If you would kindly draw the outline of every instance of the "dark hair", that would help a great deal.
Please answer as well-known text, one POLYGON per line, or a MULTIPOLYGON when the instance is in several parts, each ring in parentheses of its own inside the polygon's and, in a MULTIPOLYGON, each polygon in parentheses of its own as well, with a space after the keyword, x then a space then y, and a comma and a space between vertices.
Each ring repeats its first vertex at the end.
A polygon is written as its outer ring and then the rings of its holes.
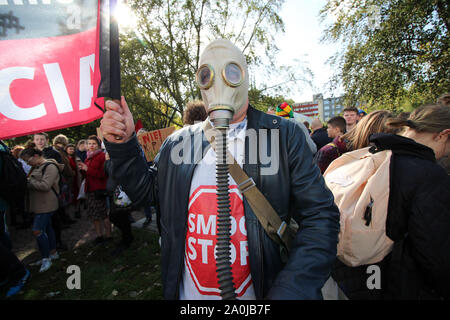
POLYGON ((197 100, 196 101, 192 101, 188 102, 184 110, 183 117, 183 123, 186 125, 191 125, 198 121, 204 121, 207 117, 207 115, 205 105, 203 101, 197 100))
POLYGON ((10 151, 17 160, 20 156, 21 151, 24 150, 24 147, 20 145, 15 145, 17 146, 14 146, 12 150, 10 151))
POLYGON ((49 137, 47 133, 46 132, 42 132, 40 133, 35 133, 33 136, 33 137, 37 135, 40 135, 45 137, 47 141, 48 139, 49 141, 49 137))
POLYGON ((354 113, 359 114, 359 110, 355 107, 345 107, 343 110, 343 112, 356 112, 354 113))
POLYGON ((29 157, 33 157, 35 155, 43 156, 43 152, 37 148, 35 143, 33 142, 29 142, 25 147, 25 149, 21 151, 20 156, 22 158, 25 156, 29 157))
POLYGON ((86 142, 86 140, 84 139, 82 139, 78 141, 77 146, 78 148, 81 144, 85 144, 86 142))
POLYGON ((425 105, 418 108, 413 111, 410 115, 408 119, 403 119, 397 118, 388 120, 387 125, 391 127, 396 128, 408 127, 418 132, 438 133, 446 129, 450 129, 450 107, 442 104, 437 104, 435 105, 425 105))
POLYGON ((90 135, 92 136, 89 136, 87 140, 92 140, 96 141, 100 149, 101 147, 101 142, 99 138, 95 135, 90 135))
POLYGON ((342 133, 345 133, 346 129, 346 122, 344 118, 340 116, 337 116, 332 118, 326 123, 331 126, 339 128, 342 133))

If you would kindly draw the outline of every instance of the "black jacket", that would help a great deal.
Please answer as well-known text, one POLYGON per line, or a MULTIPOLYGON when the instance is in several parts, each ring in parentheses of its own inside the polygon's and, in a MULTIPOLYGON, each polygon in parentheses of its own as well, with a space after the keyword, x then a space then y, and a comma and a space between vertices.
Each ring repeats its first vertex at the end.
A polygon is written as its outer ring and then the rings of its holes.
POLYGON ((43 149, 43 154, 46 159, 53 159, 57 161, 58 163, 63 164, 65 164, 64 163, 60 154, 60 153, 51 146, 50 146, 43 149))
POLYGON ((386 228, 386 233, 394 242, 394 250, 379 264, 382 269, 382 292, 376 293, 363 290, 368 276, 365 272, 366 266, 355 268, 347 268, 338 263, 339 267, 333 271, 333 277, 338 277, 340 285, 353 292, 347 292, 351 297, 363 299, 374 297, 388 299, 428 299, 443 298, 450 299, 450 179, 443 168, 437 165, 433 150, 408 138, 391 134, 375 134, 370 137, 370 141, 380 150, 392 150, 393 154, 390 167, 390 190, 386 228))
POLYGON ((327 129, 325 128, 321 128, 316 130, 312 133, 311 138, 313 140, 317 147, 317 151, 318 151, 324 146, 329 143, 333 141, 333 139, 328 137, 327 129))
MULTIPOLYGON (((249 107, 247 130, 256 129, 256 134, 260 134, 259 129, 278 129, 279 170, 276 175, 261 175, 263 164, 249 164, 249 142, 245 143, 245 158, 244 169, 267 198, 283 220, 287 221, 291 216, 299 223, 300 227, 293 244, 288 262, 284 265, 281 260, 279 248, 267 235, 245 199, 244 206, 252 280, 257 298, 288 299, 321 299, 321 289, 330 274, 332 264, 335 259, 339 228, 339 214, 331 192, 326 187, 319 170, 313 163, 311 151, 306 143, 304 134, 296 124, 276 116, 268 115, 249 107)), ((202 132, 200 123, 177 131, 164 141, 153 167, 149 169, 141 153, 136 137, 124 144, 104 143, 113 163, 115 176, 133 202, 147 205, 153 202, 159 202, 161 213, 161 263, 164 297, 168 299, 177 299, 183 268, 187 223, 188 202, 191 182, 196 164, 192 163, 173 164, 170 154, 176 148, 181 152, 180 141, 189 141, 192 159, 210 147, 202 132), (194 143, 195 137, 200 137, 201 143, 194 143)), ((266 137, 268 141, 268 154, 277 149, 270 143, 271 130, 266 137)))

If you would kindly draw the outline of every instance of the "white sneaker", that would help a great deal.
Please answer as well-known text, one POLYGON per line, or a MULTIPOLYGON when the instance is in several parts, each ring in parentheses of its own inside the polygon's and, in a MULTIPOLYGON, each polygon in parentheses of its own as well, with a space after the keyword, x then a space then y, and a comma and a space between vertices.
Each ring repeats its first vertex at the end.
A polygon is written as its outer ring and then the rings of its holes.
POLYGON ((40 269, 39 272, 44 272, 46 271, 51 267, 52 263, 50 258, 46 258, 42 259, 42 264, 40 269))
POLYGON ((58 252, 53 253, 55 254, 50 254, 50 259, 53 260, 59 259, 60 257, 58 253, 58 252))
MULTIPOLYGON (((58 253, 57 251, 55 254, 50 254, 50 257, 48 257, 52 260, 56 260, 60 258, 59 254, 58 253)), ((42 261, 43 259, 37 261, 29 264, 31 265, 29 266, 38 266, 42 265, 42 261)))

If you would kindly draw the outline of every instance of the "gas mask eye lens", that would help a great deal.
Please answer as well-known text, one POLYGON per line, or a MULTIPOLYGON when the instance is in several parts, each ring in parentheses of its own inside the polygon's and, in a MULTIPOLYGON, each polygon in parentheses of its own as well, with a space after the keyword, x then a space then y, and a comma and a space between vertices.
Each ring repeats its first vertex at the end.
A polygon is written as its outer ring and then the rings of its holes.
POLYGON ((214 77, 214 71, 211 66, 207 65, 203 65, 198 69, 196 77, 198 85, 199 85, 200 89, 207 89, 211 87, 213 83, 214 77))
POLYGON ((231 62, 226 65, 222 73, 224 79, 227 84, 232 87, 236 87, 240 85, 242 83, 243 79, 243 71, 241 67, 237 64, 233 62, 231 62))

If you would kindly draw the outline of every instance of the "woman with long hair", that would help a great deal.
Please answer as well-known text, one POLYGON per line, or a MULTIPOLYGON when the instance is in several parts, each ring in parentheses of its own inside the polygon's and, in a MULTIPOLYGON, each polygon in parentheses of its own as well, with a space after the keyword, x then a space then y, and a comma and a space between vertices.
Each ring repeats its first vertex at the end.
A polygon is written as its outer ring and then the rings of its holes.
POLYGON ((372 112, 365 116, 359 121, 354 129, 344 134, 341 138, 346 144, 347 150, 351 151, 367 147, 369 146, 369 138, 371 134, 378 133, 392 133, 398 131, 386 125, 388 120, 394 117, 394 115, 388 111, 384 110, 378 110, 372 112))
POLYGON ((450 299, 450 196, 450 179, 445 170, 435 162, 450 153, 450 108, 443 105, 427 105, 415 109, 410 115, 408 119, 394 118, 387 120, 386 126, 398 131, 398 134, 381 133, 372 135, 369 139, 377 150, 391 150, 388 209, 386 223, 386 234, 394 243, 392 252, 377 264, 381 271, 381 290, 367 290, 367 266, 350 268, 341 266, 334 270, 333 277, 350 299, 365 299, 369 298, 386 299, 450 299))
POLYGON ((88 217, 93 221, 97 236, 95 241, 98 245, 106 240, 112 239, 111 234, 111 224, 108 218, 107 207, 107 194, 106 190, 107 176, 104 169, 105 155, 101 148, 101 141, 96 135, 90 135, 87 141, 88 149, 85 163, 81 162, 79 164, 79 168, 85 176, 85 189, 88 200, 88 217))
POLYGON ((57 259, 59 256, 56 250, 56 239, 52 224, 51 216, 56 213, 59 207, 58 199, 60 174, 65 166, 52 159, 45 159, 43 155, 43 151, 39 150, 34 143, 30 143, 20 154, 21 158, 32 167, 28 177, 28 182, 29 200, 30 206, 29 211, 34 214, 32 230, 37 242, 42 258, 40 272, 44 272, 50 268, 52 259, 57 259))
MULTIPOLYGON (((386 124, 387 120, 393 117, 392 113, 384 110, 379 110, 370 113, 362 118, 352 130, 340 136, 335 137, 332 143, 330 143, 322 147, 316 154, 314 158, 315 163, 318 165, 323 174, 334 159, 336 159, 346 152, 364 148, 369 146, 369 139, 370 135, 375 133, 392 132, 397 130, 387 127, 386 124)), ((337 117, 330 120, 336 119, 337 117)))

